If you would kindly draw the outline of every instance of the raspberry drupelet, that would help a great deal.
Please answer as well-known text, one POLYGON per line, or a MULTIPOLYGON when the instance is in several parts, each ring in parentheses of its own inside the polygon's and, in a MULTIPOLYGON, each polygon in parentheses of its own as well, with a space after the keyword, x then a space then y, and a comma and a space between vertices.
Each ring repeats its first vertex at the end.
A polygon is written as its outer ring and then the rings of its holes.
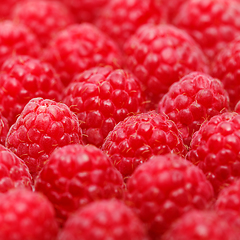
POLYGON ((64 146, 69 144, 80 143, 82 142, 81 129, 80 129, 77 117, 73 112, 71 112, 67 105, 47 99, 39 98, 32 98, 26 105, 15 123, 11 126, 6 139, 6 146, 24 161, 28 167, 34 179, 45 163, 55 148, 64 146))
POLYGON ((0 112, 0 144, 4 146, 5 146, 5 142, 7 134, 9 130, 9 124, 8 120, 5 117, 4 118, 0 112))

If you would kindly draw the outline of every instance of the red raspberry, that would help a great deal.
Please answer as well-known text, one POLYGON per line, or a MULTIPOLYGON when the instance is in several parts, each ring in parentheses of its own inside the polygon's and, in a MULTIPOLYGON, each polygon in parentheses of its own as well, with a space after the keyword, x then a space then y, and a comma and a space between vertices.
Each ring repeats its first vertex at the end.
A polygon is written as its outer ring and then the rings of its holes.
POLYGON ((55 239, 58 231, 56 220, 54 214, 54 210, 52 206, 48 200, 41 194, 27 190, 23 189, 16 189, 10 191, 7 193, 0 195, 0 224, 1 228, 0 235, 0 239, 5 240, 16 239, 21 240, 25 239, 26 240, 48 240, 55 239))
POLYGON ((47 46, 50 39, 55 36, 57 32, 63 29, 74 22, 71 14, 63 3, 55 1, 42 0, 34 1, 29 0, 27 1, 21 2, 14 7, 12 11, 11 18, 15 21, 22 23, 29 27, 35 34, 38 38, 39 42, 41 43, 43 47, 47 46))
POLYGON ((145 24, 137 30, 135 34, 126 42, 124 48, 126 55, 126 67, 132 71, 139 79, 144 84, 146 93, 151 101, 154 109, 160 99, 168 90, 171 85, 185 75, 193 71, 199 71, 208 72, 208 69, 206 59, 202 52, 192 38, 185 32, 170 25, 161 25, 145 24))
POLYGON ((15 54, 24 55, 28 55, 34 57, 38 57, 40 53, 41 47, 40 49, 40 44, 38 40, 34 34, 24 25, 8 20, 0 22, 0 67, 7 58, 10 57, 15 54))
POLYGON ((103 10, 98 17, 96 21, 96 25, 104 32, 105 32, 115 40, 122 47, 125 41, 142 25, 146 23, 153 23, 157 24, 166 21, 166 16, 165 9, 159 1, 155 0, 149 0, 141 1, 135 0, 131 1, 127 0, 110 0, 109 2, 103 10))
POLYGON ((9 130, 9 125, 8 121, 5 117, 4 118, 0 112, 0 143, 1 145, 5 145, 5 141, 7 134, 9 130))
POLYGON ((25 1, 26 0, 3 0, 5 1, 0 1, 0 20, 3 20, 10 17, 12 9, 17 3, 25 1))
POLYGON ((151 156, 156 155, 165 154, 171 152, 183 155, 185 155, 186 149, 183 143, 182 137, 174 122, 167 119, 163 114, 158 114, 154 112, 143 113, 133 116, 128 117, 123 121, 116 125, 114 129, 108 135, 102 147, 103 151, 109 155, 111 160, 115 166, 122 174, 125 179, 131 176, 137 166, 148 160, 151 156))
POLYGON ((173 84, 168 91, 161 100, 158 105, 158 112, 166 114, 169 118, 174 121, 182 134, 185 144, 189 146, 192 138, 192 134, 198 130, 204 121, 208 121, 211 117, 220 113, 228 110, 229 106, 229 99, 227 94, 220 81, 209 76, 205 74, 197 72, 193 72, 185 76, 179 81, 173 84))
POLYGON ((185 215, 173 224, 171 228, 166 235, 161 238, 161 240, 188 240, 192 239, 197 240, 209 239, 214 240, 235 240, 239 239, 239 231, 233 228, 231 224, 225 219, 220 216, 214 211, 199 211, 195 210, 185 214, 185 215))
POLYGON ((231 41, 240 34, 240 27, 239 23, 240 19, 240 5, 237 1, 221 0, 188 0, 180 9, 173 23, 178 27, 183 29, 189 33, 202 48, 204 52, 209 58, 211 60, 216 54, 220 50, 225 48, 227 43, 231 41))
POLYGON ((15 154, 8 149, 1 145, 0 146, 0 192, 2 193, 6 192, 10 189, 15 188, 28 188, 30 191, 32 188, 32 178, 29 172, 28 168, 25 164, 22 159, 18 158, 15 154))
POLYGON ((17 120, 10 129, 6 139, 6 147, 13 151, 18 156, 23 159, 29 168, 34 179, 37 174, 40 171, 54 149, 62 146, 81 142, 81 130, 79 127, 77 116, 73 113, 70 110, 65 104, 46 99, 38 98, 32 98, 26 105, 17 120))
POLYGON ((83 208, 79 210, 73 215, 68 219, 60 235, 59 240, 77 240, 81 238, 83 240, 104 240, 108 239, 117 240, 147 240, 148 238, 146 232, 142 223, 133 212, 133 211, 121 202, 116 200, 102 200, 90 204, 83 208))
POLYGON ((94 146, 90 145, 83 146, 79 144, 75 144, 73 145, 69 145, 55 150, 50 156, 47 162, 37 177, 35 186, 37 191, 44 193, 54 205, 59 223, 63 223, 73 212, 91 202, 102 199, 118 198, 122 198, 123 188, 123 180, 120 173, 113 167, 108 157, 99 149, 94 146))
POLYGON ((43 59, 52 64, 56 69, 62 81, 66 85, 68 85, 74 76, 74 75, 82 72, 92 67, 103 65, 110 65, 118 68, 121 64, 121 55, 120 51, 117 47, 116 43, 109 38, 102 32, 93 25, 85 23, 82 24, 78 24, 72 25, 59 32, 52 40, 49 45, 45 50, 43 55, 43 59))
POLYGON ((148 228, 150 236, 155 239, 167 230, 173 222, 185 213, 193 209, 204 209, 209 207, 213 198, 213 191, 212 187, 201 170, 190 162, 174 154, 165 155, 152 157, 149 161, 143 164, 137 168, 127 183, 126 203, 129 204, 148 228))
POLYGON ((86 144, 90 143, 100 147, 108 133, 112 130, 117 123, 132 114, 141 112, 143 109, 143 104, 145 99, 143 96, 139 80, 128 71, 120 69, 114 70, 110 67, 95 67, 80 74, 76 75, 72 82, 65 91, 65 97, 63 101, 78 117, 83 133, 83 139, 86 144))
POLYGON ((194 163, 196 165, 203 170, 208 179, 212 184, 214 188, 216 194, 227 185, 240 176, 240 163, 239 159, 240 143, 240 115, 236 113, 225 113, 212 117, 210 120, 201 125, 200 129, 193 136, 192 141, 190 146, 190 150, 187 155, 187 159, 194 163))
POLYGON ((60 101, 63 89, 64 88, 60 80, 52 66, 49 65, 49 64, 28 56, 13 56, 5 61, 1 69, 0 80, 0 112, 8 119, 10 126, 15 122, 17 117, 31 98, 38 97, 48 98, 53 100, 60 101))

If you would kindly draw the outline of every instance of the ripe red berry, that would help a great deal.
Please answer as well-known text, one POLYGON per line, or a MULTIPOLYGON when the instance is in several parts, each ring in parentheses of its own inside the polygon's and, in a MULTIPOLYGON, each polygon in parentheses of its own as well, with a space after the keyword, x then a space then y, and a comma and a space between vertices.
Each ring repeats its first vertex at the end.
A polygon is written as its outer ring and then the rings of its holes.
POLYGON ((67 218, 78 209, 91 202, 103 199, 118 198, 122 198, 123 190, 123 180, 120 173, 113 167, 108 157, 99 149, 94 146, 90 145, 83 146, 79 144, 72 145, 69 145, 55 150, 50 156, 36 180, 35 186, 36 190, 45 194, 55 207, 57 217, 60 224, 64 223, 67 218))
POLYGON ((73 113, 70 110, 65 104, 46 99, 38 98, 32 98, 26 105, 17 120, 10 129, 6 139, 6 147, 13 151, 18 156, 23 159, 29 168, 33 178, 38 174, 54 149, 60 147, 70 144, 81 143, 81 130, 79 127, 77 116, 73 113))
POLYGON ((5 1, 0 1, 0 19, 3 20, 9 18, 11 14, 11 12, 15 5, 16 4, 20 2, 24 1, 26 0, 3 0, 5 1))
POLYGON ((208 121, 212 116, 219 114, 229 109, 229 98, 227 93, 218 79, 215 79, 208 75, 198 72, 194 72, 185 76, 179 81, 173 84, 168 91, 161 100, 158 105, 158 112, 163 113, 169 117, 169 119, 175 122, 177 126, 183 137, 184 143, 189 146, 192 138, 193 133, 196 132, 204 121, 208 121))
POLYGON ((144 108, 144 98, 139 80, 128 71, 120 69, 114 70, 110 67, 95 67, 75 76, 73 80, 67 88, 64 95, 63 102, 68 105, 71 110, 77 115, 83 132, 83 140, 85 144, 89 143, 100 147, 108 133, 111 131, 118 122, 123 120, 128 116, 141 112, 144 108))
POLYGON ((7 193, 0 195, 0 239, 6 240, 15 239, 28 240, 48 240, 55 239, 57 235, 58 229, 54 213, 54 210, 50 202, 41 194, 24 189, 15 189, 11 190, 7 193))
POLYGON ((106 138, 102 147, 103 151, 109 155, 111 160, 115 166, 122 174, 125 179, 131 176, 134 171, 139 165, 148 160, 151 156, 169 153, 171 152, 182 155, 185 155, 186 149, 183 143, 182 137, 174 122, 167 119, 164 115, 156 113, 154 112, 143 113, 128 117, 116 125, 106 138))
POLYGON ((124 239, 127 240, 148 240, 147 234, 142 222, 140 220, 133 212, 130 208, 129 208, 122 202, 115 200, 102 200, 90 204, 79 210, 68 219, 60 235, 59 240, 77 240, 80 238, 83 240, 107 240, 105 239, 120 240, 124 239))
POLYGON ((8 121, 5 117, 4 118, 0 112, 0 144, 5 146, 5 142, 7 134, 9 130, 9 125, 8 121))
POLYGON ((157 156, 153 157, 147 162, 137 168, 127 183, 126 203, 129 204, 139 217, 146 225, 150 235, 154 239, 158 238, 169 228, 171 224, 184 214, 193 209, 197 209, 201 210, 209 207, 213 198, 213 191, 212 187, 201 170, 190 162, 174 154, 166 154, 168 155, 157 156))

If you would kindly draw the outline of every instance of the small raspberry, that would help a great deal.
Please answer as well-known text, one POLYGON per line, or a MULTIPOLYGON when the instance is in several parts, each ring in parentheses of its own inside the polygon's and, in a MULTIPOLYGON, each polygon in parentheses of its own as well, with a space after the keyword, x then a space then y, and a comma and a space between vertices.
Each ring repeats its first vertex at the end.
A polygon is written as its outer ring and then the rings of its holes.
POLYGON ((8 149, 1 145, 0 146, 0 192, 2 193, 6 192, 10 189, 15 188, 26 188, 30 190, 32 189, 32 178, 29 172, 28 168, 25 164, 22 159, 18 158, 15 154, 8 149))
POLYGON ((143 224, 137 217, 130 208, 129 208, 123 203, 119 201, 115 200, 103 200, 92 203, 81 209, 77 211, 74 215, 70 216, 65 225, 60 235, 59 240, 77 240, 81 238, 83 240, 104 240, 108 239, 117 240, 147 240, 148 238, 143 224))
POLYGON ((7 134, 9 130, 9 125, 8 121, 5 117, 4 118, 0 112, 0 144, 5 146, 5 142, 7 134))
POLYGON ((141 220, 145 223, 148 228, 150 236, 155 239, 167 230, 173 222, 187 212, 193 209, 205 209, 209 207, 213 198, 213 191, 212 187, 201 170, 190 162, 181 157, 174 154, 165 155, 152 157, 149 161, 143 164, 137 168, 127 183, 126 203, 135 211, 141 220))
POLYGON ((35 1, 28 0, 21 2, 14 7, 12 11, 11 18, 15 21, 22 23, 29 27, 32 31, 37 36, 39 41, 43 47, 46 47, 50 39, 54 37, 58 31, 63 29, 74 22, 71 14, 63 3, 55 1, 41 0, 35 1))
POLYGON ((24 189, 14 189, 4 194, 0 195, 0 224, 1 228, 0 235, 0 239, 5 240, 15 239, 22 240, 48 240, 55 239, 57 235, 58 229, 56 221, 54 214, 54 210, 50 202, 41 194, 24 189))
POLYGON ((144 85, 146 93, 154 109, 160 99, 168 90, 171 85, 185 75, 193 71, 197 71, 208 72, 208 68, 206 59, 199 47, 187 33, 170 25, 161 25, 145 24, 137 30, 135 34, 125 43, 124 48, 126 56, 126 67, 134 73, 144 85))
POLYGON ((237 1, 221 0, 188 0, 179 10, 174 22, 175 25, 189 33, 201 47, 206 55, 211 60, 220 50, 225 48, 227 43, 231 41, 240 34, 240 27, 239 23, 240 19, 240 5, 237 1))
POLYGON ((117 67, 121 66, 121 54, 115 42, 114 42, 102 32, 93 25, 85 23, 79 24, 72 25, 59 32, 51 41, 43 54, 43 60, 47 61, 53 65, 57 71, 64 85, 68 85, 74 76, 74 75, 82 72, 92 67, 103 65, 110 65, 116 68, 117 67))
POLYGON ((158 112, 166 114, 169 118, 174 121, 182 134, 185 144, 189 146, 192 138, 193 133, 196 132, 204 121, 208 121, 212 116, 219 114, 229 109, 229 97, 220 81, 209 76, 205 74, 197 72, 193 72, 185 76, 179 81, 173 84, 168 91, 161 100, 158 105, 158 112))
POLYGON ((83 132, 83 140, 86 144, 89 143, 100 147, 108 133, 112 130, 117 123, 127 117, 135 113, 140 113, 143 109, 143 104, 145 99, 142 92, 140 83, 138 79, 128 71, 120 69, 114 70, 110 67, 96 67, 75 76, 73 80, 67 88, 65 92, 65 97, 63 98, 63 102, 68 105, 71 110, 77 115, 83 132))
POLYGON ((123 190, 123 180, 120 173, 113 167, 109 159, 101 150, 94 146, 90 145, 83 146, 79 144, 75 144, 73 145, 69 145, 55 150, 50 156, 36 180, 35 186, 36 190, 45 194, 52 203, 54 205, 59 223, 62 224, 68 217, 70 215, 80 208, 91 202, 103 199, 118 198, 122 198, 123 190))
POLYGON ((240 163, 239 159, 240 143, 240 115, 236 113, 223 113, 223 114, 214 116, 208 121, 202 124, 200 128, 193 136, 192 141, 190 146, 190 150, 187 155, 187 159, 191 161, 201 169, 202 169, 208 179, 212 184, 216 194, 227 185, 240 176, 240 163))
POLYGON ((26 104, 27 104, 29 100, 35 97, 39 97, 48 98, 56 101, 60 101, 63 89, 64 88, 60 80, 52 66, 49 64, 28 56, 14 56, 9 58, 3 63, 0 74, 0 111, 4 117, 8 119, 10 126, 14 123, 26 104))
POLYGON ((163 115, 152 111, 153 112, 143 113, 128 117, 116 125, 106 138, 102 147, 103 151, 109 155, 111 160, 115 166, 122 174, 125 179, 131 176, 134 171, 139 165, 148 160, 151 156, 165 154, 171 152, 182 155, 185 155, 186 149, 183 143, 182 137, 173 121, 169 120, 163 115))
POLYGON ((65 104, 46 99, 38 98, 32 98, 26 105, 17 120, 12 126, 9 131, 6 140, 6 147, 13 151, 18 156, 23 159, 29 168, 31 173, 34 178, 41 169, 46 161, 48 160, 49 156, 55 148, 70 144, 78 143, 81 142, 81 130, 79 127, 77 116, 73 113, 70 110, 65 104))

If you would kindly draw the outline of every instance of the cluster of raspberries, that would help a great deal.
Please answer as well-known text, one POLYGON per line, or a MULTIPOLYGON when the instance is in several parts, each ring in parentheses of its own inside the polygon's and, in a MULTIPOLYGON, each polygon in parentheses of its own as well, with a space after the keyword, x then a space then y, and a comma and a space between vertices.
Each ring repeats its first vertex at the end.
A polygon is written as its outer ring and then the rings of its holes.
POLYGON ((0 0, 0 240, 240 240, 240 0, 0 0))

